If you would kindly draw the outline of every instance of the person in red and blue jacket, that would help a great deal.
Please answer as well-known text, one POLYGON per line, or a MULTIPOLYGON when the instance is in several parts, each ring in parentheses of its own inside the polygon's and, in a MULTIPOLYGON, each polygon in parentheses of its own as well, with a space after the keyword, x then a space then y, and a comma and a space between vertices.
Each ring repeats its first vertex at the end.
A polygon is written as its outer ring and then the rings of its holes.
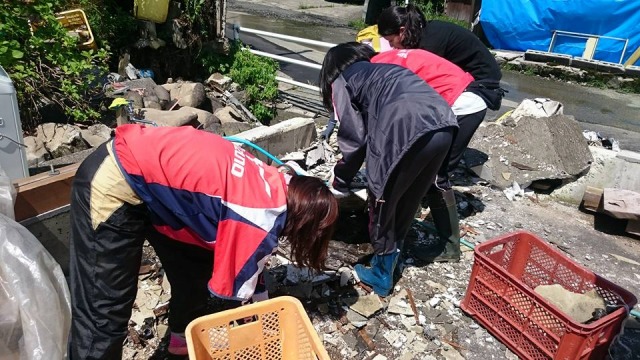
MULTIPOLYGON (((81 164, 74 179, 71 203, 70 282, 72 301, 72 326, 69 343, 69 359, 120 359, 136 292, 144 240, 148 240, 157 253, 172 288, 169 309, 169 324, 173 335, 181 335, 190 321, 209 312, 237 306, 253 298, 267 298, 256 293, 265 264, 277 247, 280 238, 286 237, 294 259, 299 265, 319 269, 323 265, 337 215, 337 201, 323 181, 317 178, 284 173, 277 168, 269 166, 234 144, 214 134, 187 127, 148 128, 137 125, 124 125, 117 128, 113 139, 102 145, 81 164)), ((186 355, 186 346, 172 336, 169 352, 186 355)))

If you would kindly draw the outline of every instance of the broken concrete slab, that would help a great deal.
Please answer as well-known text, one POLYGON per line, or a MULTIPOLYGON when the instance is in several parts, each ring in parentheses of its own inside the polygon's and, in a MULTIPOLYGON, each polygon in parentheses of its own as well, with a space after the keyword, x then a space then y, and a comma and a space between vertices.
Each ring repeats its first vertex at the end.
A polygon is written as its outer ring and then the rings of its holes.
POLYGON ((604 212, 609 215, 617 219, 640 220, 640 193, 628 190, 621 189, 605 188, 603 194, 604 212))
POLYGON ((55 158, 64 156, 88 148, 82 137, 80 130, 77 126, 65 124, 47 123, 36 126, 36 137, 43 143, 46 150, 55 158))
POLYGON ((100 145, 109 139, 110 139, 112 130, 107 126, 103 124, 97 124, 89 126, 87 129, 80 129, 83 138, 89 145, 90 147, 94 148, 100 145))
MULTIPOLYGON (((236 137, 248 140, 256 144, 275 156, 280 156, 290 152, 309 147, 312 142, 318 137, 313 119, 309 118, 293 118, 271 126, 262 126, 254 128, 236 135, 236 137)), ((242 146, 247 150, 253 153, 259 158, 266 160, 265 156, 246 146, 242 146)))
POLYGON ((349 308, 354 311, 368 318, 372 316, 379 311, 383 309, 383 305, 379 298, 374 292, 370 294, 365 296, 361 296, 356 298, 348 298, 344 300, 348 303, 350 303, 349 308))
POLYGON ((549 302, 556 306, 573 320, 580 323, 585 323, 592 319, 596 309, 600 309, 604 310, 606 306, 605 302, 595 289, 590 290, 582 294, 572 292, 557 284, 551 285, 541 285, 536 287, 534 291, 549 302))
POLYGON ((618 152, 599 147, 589 146, 589 149, 594 159, 587 174, 576 181, 565 185, 553 191, 552 198, 572 204, 580 204, 587 187, 604 188, 617 188, 640 192, 640 164, 632 161, 628 161, 626 156, 620 157, 618 152))
POLYGON ((413 316, 414 314, 409 303, 407 289, 403 289, 395 295, 390 299, 389 304, 387 311, 394 314, 409 315, 413 316))
POLYGON ((514 127, 500 124, 490 124, 482 126, 477 130, 469 146, 472 150, 465 153, 466 164, 479 176, 501 189, 511 186, 514 180, 523 188, 538 180, 574 180, 588 170, 592 160, 587 143, 577 122, 572 116, 557 115, 552 117, 538 118, 526 116, 521 118, 514 127), (501 174, 503 173, 511 173, 508 181, 501 174))
POLYGON ((351 324, 355 327, 357 328, 361 328, 365 326, 367 324, 368 318, 350 309, 348 309, 346 315, 346 317, 351 324))

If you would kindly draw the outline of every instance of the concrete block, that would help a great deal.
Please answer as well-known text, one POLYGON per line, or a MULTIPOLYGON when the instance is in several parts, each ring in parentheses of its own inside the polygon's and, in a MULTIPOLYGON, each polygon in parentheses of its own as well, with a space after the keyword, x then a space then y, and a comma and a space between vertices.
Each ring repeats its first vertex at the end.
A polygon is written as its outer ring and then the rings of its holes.
MULTIPOLYGON (((293 118, 271 126, 263 126, 251 129, 238 134, 234 137, 236 137, 248 140, 256 144, 275 156, 279 156, 308 147, 317 137, 316 129, 313 119, 309 118, 293 118)), ((266 157, 245 145, 243 147, 251 152, 261 159, 267 161, 266 157)))
POLYGON ((577 68, 584 69, 597 70, 599 61, 595 60, 577 57, 572 59, 572 66, 577 68))
POLYGON ((617 153, 617 158, 633 163, 639 163, 640 165, 640 153, 632 151, 626 150, 621 150, 621 151, 617 153))
POLYGON ((631 76, 640 76, 640 66, 635 66, 631 65, 633 66, 627 66, 625 69, 625 74, 631 76))
POLYGON ((524 55, 524 59, 529 61, 542 62, 551 62, 556 63, 561 65, 570 66, 572 62, 572 56, 564 54, 552 53, 543 51, 533 50, 527 50, 524 55))
POLYGON ((476 174, 498 188, 504 189, 516 182, 523 188, 538 180, 573 180, 588 169, 592 160, 586 141, 578 124, 572 116, 556 115, 549 117, 537 118, 529 116, 522 117, 517 123, 489 124, 478 129, 471 141, 469 148, 475 151, 465 151, 465 162, 476 174))
POLYGON ((597 66, 597 70, 599 71, 606 72, 614 74, 621 74, 625 72, 625 70, 624 65, 617 63, 608 62, 604 61, 598 61, 597 66))
POLYGON ((580 204, 587 186, 599 188, 614 188, 623 189, 640 192, 640 163, 628 161, 624 158, 618 157, 618 153, 604 148, 591 146, 589 148, 593 156, 594 160, 587 174, 575 181, 555 190, 551 195, 554 199, 573 204, 580 204))

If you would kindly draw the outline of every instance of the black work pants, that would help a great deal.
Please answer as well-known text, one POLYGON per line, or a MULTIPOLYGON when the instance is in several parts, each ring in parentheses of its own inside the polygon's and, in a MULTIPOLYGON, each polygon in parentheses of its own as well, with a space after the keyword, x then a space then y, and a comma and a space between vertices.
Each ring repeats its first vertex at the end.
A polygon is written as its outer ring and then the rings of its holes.
POLYGON ((416 142, 397 165, 386 184, 382 199, 377 201, 369 193, 371 201, 369 233, 375 254, 382 255, 393 253, 397 248, 397 242, 402 242, 406 236, 422 199, 429 188, 428 184, 433 183, 439 170, 446 159, 454 137, 455 129, 451 127, 428 133, 416 142))
POLYGON ((460 161, 467 147, 475 132, 484 119, 487 109, 474 113, 466 115, 461 115, 457 116, 457 120, 459 128, 453 140, 448 158, 443 164, 441 169, 438 172, 436 181, 434 186, 429 189, 429 193, 447 190, 451 188, 449 181, 449 173, 455 169, 460 161))
POLYGON ((70 359, 120 359, 134 300, 135 300, 144 239, 148 238, 158 254, 172 288, 169 321, 172 331, 181 332, 192 319, 207 313, 207 302, 209 295, 207 284, 212 269, 213 253, 205 249, 171 240, 151 230, 148 210, 132 191, 119 171, 114 160, 108 153, 106 145, 102 145, 81 164, 74 179, 71 198, 70 279, 72 321, 68 352, 70 359))

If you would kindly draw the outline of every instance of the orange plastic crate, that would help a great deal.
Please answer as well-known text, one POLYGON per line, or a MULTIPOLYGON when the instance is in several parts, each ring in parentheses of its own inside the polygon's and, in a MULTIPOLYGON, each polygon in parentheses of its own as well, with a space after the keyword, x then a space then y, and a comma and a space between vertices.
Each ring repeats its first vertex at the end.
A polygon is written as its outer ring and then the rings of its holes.
POLYGON ((460 307, 523 359, 604 359, 610 343, 620 330, 621 323, 627 315, 625 304, 631 309, 637 301, 634 295, 576 263, 532 233, 520 231, 503 236, 476 246, 471 278, 466 295, 460 307), (533 291, 538 285, 559 284, 571 292, 582 293, 594 289, 609 303, 621 306, 617 310, 588 325, 576 322, 533 291))
POLYGON ((198 360, 213 359, 238 360, 317 360, 326 360, 330 359, 308 317, 302 305, 296 298, 286 296, 276 298, 205 316, 193 320, 186 329, 186 337, 188 345, 189 358, 198 360))

